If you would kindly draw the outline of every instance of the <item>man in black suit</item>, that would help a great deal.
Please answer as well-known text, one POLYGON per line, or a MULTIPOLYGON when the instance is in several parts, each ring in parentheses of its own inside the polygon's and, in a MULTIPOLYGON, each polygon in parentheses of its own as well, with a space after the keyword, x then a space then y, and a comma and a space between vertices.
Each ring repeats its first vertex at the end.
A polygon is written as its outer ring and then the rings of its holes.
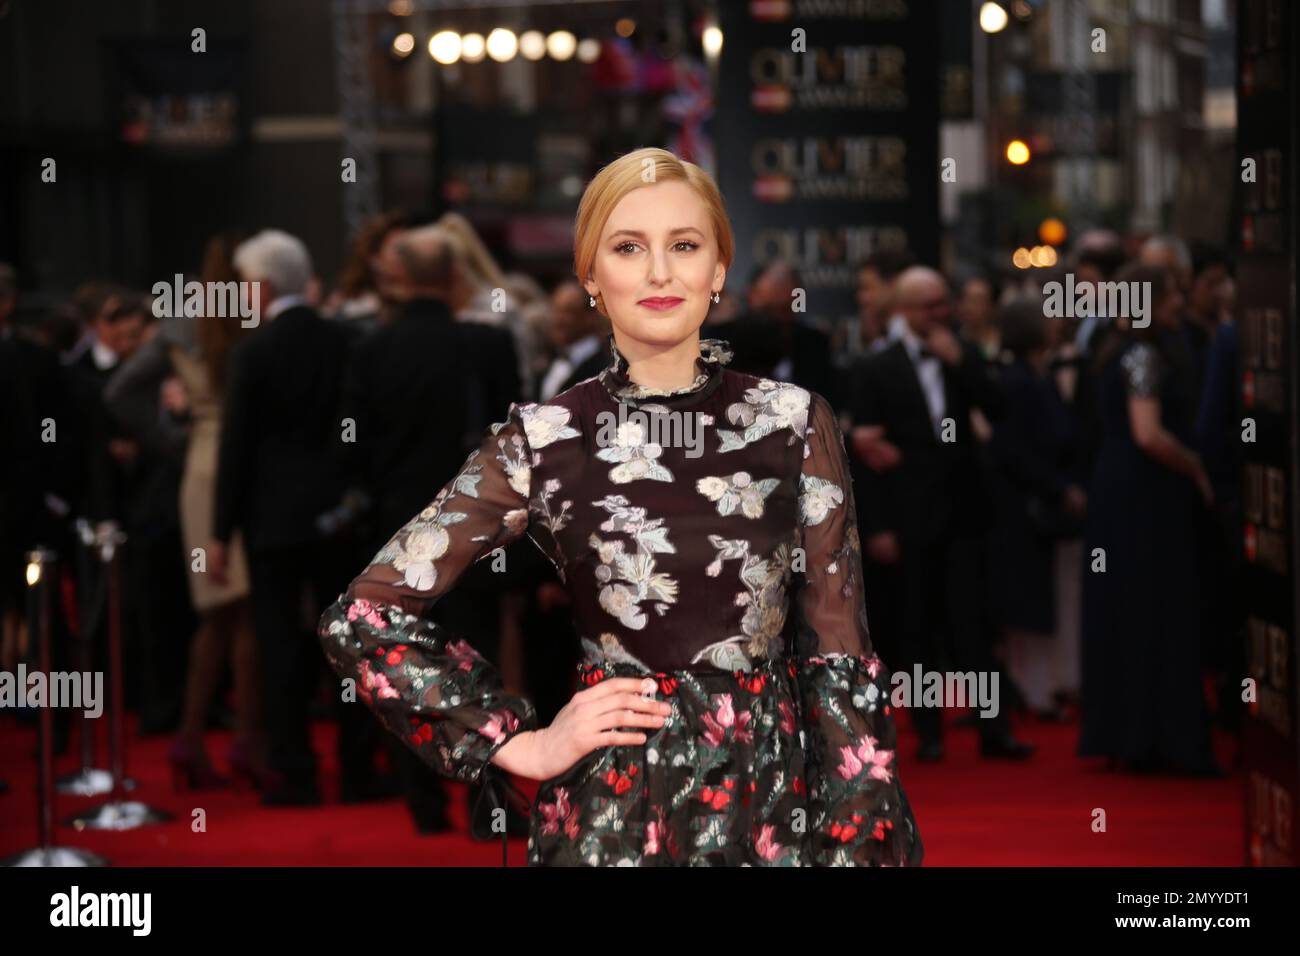
MULTIPOLYGON (((240 341, 230 354, 220 441, 213 538, 218 542, 209 556, 209 572, 223 578, 226 564, 225 549, 237 528, 247 545, 255 623, 262 663, 270 767, 283 779, 262 793, 266 805, 318 804, 317 761, 309 740, 309 707, 323 667, 318 645, 303 612, 303 589, 311 588, 319 614, 346 586, 350 571, 345 543, 329 536, 317 519, 337 509, 345 487, 336 449, 344 437, 339 398, 347 351, 354 334, 350 326, 324 320, 304 297, 312 274, 310 258, 300 239, 268 229, 237 247, 233 262, 242 282, 257 282, 260 331, 240 341)), ((378 738, 373 719, 341 704, 339 752, 344 795, 361 791, 372 782, 374 748, 378 738)))
POLYGON ((555 355, 539 384, 536 400, 544 402, 586 379, 596 375, 613 362, 607 344, 608 324, 590 304, 588 294, 577 281, 567 280, 557 285, 550 297, 551 310, 545 332, 555 355))
MULTIPOLYGON (((902 456, 889 470, 860 469, 862 486, 856 497, 865 556, 882 565, 897 565, 901 588, 899 661, 894 670, 920 665, 925 673, 956 667, 992 674, 997 671, 987 639, 992 628, 977 625, 986 613, 984 595, 970 581, 980 564, 974 560, 989 511, 971 421, 971 409, 978 407, 991 418, 1000 412, 1000 394, 975 347, 960 342, 950 329, 950 296, 944 277, 927 267, 910 267, 895 282, 897 315, 890 321, 890 345, 859 360, 850 378, 853 393, 848 407, 854 426, 883 426, 885 438, 902 456)), ((1025 757, 1032 749, 1010 737, 1006 708, 999 706, 997 717, 978 720, 984 756, 1025 757)), ((937 707, 914 707, 912 720, 922 739, 920 760, 942 760, 942 717, 937 707)))
POLYGON ((748 312, 728 321, 707 328, 705 334, 727 340, 735 355, 729 366, 737 371, 793 383, 822 395, 837 409, 841 400, 831 359, 830 334, 823 326, 795 309, 795 294, 802 288, 798 271, 785 263, 776 261, 760 268, 748 292, 748 312))
MULTIPOLYGON (((377 288, 393 319, 356 343, 350 352, 342 397, 344 415, 355 421, 356 441, 344 446, 347 477, 374 502, 374 518, 364 560, 369 560, 401 527, 422 510, 480 444, 490 423, 505 420, 511 402, 522 400, 513 334, 507 329, 454 318, 457 261, 445 230, 435 225, 390 234, 371 263, 377 288)), ((431 612, 434 619, 463 633, 487 658, 496 660, 502 578, 486 562, 468 568, 453 590, 441 597, 431 612)), ((443 781, 400 741, 385 736, 419 831, 436 832, 449 829, 443 781)), ((480 787, 469 787, 470 810, 480 809, 473 822, 481 833, 488 830, 489 805, 478 802, 480 787)), ((526 835, 527 820, 508 814, 507 825, 515 835, 526 835)))
MULTIPOLYGON (((76 571, 76 546, 72 531, 73 507, 79 501, 85 469, 84 443, 78 431, 77 376, 60 361, 58 332, 75 327, 75 322, 67 312, 30 313, 19 318, 15 275, 0 263, 0 410, 0 447, 5 448, 5 464, 0 470, 0 614, 4 636, 0 644, 0 666, 16 667, 28 598, 24 577, 27 551, 38 545, 53 549, 63 567, 76 571)), ((79 666, 72 653, 72 621, 60 613, 52 616, 52 668, 61 672, 79 666)), ((53 750, 59 755, 66 751, 71 721, 68 708, 54 708, 53 750)), ((26 635, 26 653, 35 653, 35 635, 26 635)), ((81 594, 90 582, 78 581, 81 594)), ((83 616, 78 623, 83 629, 89 625, 83 616)))

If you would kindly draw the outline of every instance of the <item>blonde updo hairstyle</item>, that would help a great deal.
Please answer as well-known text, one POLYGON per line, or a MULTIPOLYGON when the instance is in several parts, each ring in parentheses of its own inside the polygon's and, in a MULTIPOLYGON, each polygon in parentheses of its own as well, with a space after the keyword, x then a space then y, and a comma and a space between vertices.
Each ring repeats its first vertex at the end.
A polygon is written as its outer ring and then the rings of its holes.
MULTIPOLYGON (((705 203, 717 246, 719 262, 729 271, 733 259, 734 238, 721 194, 713 178, 696 164, 681 160, 671 152, 662 148, 647 147, 627 153, 602 168, 587 186, 580 201, 575 221, 574 254, 575 276, 584 283, 592 274, 602 231, 612 212, 622 198, 635 189, 663 182, 680 181, 687 183, 705 203)), ((596 295, 596 309, 607 318, 602 295, 596 295)))

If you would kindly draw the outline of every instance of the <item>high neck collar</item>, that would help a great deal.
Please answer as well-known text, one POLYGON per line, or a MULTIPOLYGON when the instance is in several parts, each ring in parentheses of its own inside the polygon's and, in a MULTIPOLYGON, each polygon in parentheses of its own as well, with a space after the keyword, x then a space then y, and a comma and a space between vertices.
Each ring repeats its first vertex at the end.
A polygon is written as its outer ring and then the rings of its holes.
POLYGON ((713 392, 720 383, 724 366, 731 361, 733 354, 728 343, 722 339, 704 338, 700 339, 700 352, 695 361, 697 372, 695 380, 689 385, 671 390, 654 388, 633 382, 628 376, 628 361, 617 348, 614 337, 611 333, 607 338, 612 363, 601 372, 599 377, 609 393, 615 400, 634 405, 643 402, 672 405, 695 403, 713 392))

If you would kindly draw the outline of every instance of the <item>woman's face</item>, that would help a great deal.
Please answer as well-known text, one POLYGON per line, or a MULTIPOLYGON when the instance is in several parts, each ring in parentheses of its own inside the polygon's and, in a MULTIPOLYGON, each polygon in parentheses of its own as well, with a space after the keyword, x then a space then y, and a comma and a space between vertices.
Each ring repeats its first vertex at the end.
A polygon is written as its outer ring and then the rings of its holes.
POLYGON ((725 273, 704 202, 685 181, 667 181, 635 189, 620 200, 603 227, 590 278, 583 285, 592 296, 600 296, 618 338, 655 346, 670 346, 693 336, 705 320, 713 291, 723 289, 725 273))

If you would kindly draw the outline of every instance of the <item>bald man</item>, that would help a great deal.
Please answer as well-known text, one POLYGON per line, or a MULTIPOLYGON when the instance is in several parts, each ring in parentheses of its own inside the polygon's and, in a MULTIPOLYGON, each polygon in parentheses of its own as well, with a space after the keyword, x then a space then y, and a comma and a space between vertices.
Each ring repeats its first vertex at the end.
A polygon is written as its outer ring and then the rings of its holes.
MULTIPOLYGON (((977 407, 993 420, 1000 416, 1001 396, 976 346, 961 342, 951 329, 952 313, 948 283, 933 269, 915 265, 900 274, 894 284, 896 313, 889 323, 889 345, 858 360, 851 375, 850 415, 855 426, 879 426, 900 455, 894 467, 880 470, 860 461, 857 465, 859 524, 865 558, 891 571, 898 602, 892 622, 898 633, 880 638, 896 660, 885 662, 894 669, 921 667, 926 673, 950 666, 997 674, 991 655, 993 629, 980 579, 984 568, 980 558, 990 510, 970 412, 977 407)), ((1001 706, 996 717, 978 719, 983 756, 1019 759, 1031 750, 1010 736, 1005 705, 1001 706)), ((914 707, 911 715, 922 741, 918 759, 934 762, 943 758, 941 710, 931 707, 914 707)))

